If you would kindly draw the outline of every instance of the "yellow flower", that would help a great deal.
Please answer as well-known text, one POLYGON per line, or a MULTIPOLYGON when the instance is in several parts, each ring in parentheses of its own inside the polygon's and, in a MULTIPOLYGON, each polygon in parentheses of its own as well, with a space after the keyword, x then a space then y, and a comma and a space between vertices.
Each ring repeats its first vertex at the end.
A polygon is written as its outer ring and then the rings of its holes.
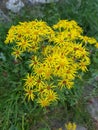
POLYGON ((24 86, 28 87, 29 88, 33 88, 33 86, 34 86, 36 82, 35 81, 35 77, 31 74, 28 73, 25 79, 22 80, 25 80, 24 86))
POLYGON ((34 96, 34 90, 31 89, 26 87, 25 89, 24 87, 25 95, 28 99, 28 101, 32 100, 33 102, 34 98, 35 94, 34 96))
POLYGON ((64 44, 65 39, 64 41, 65 37, 62 35, 57 35, 59 36, 54 38, 54 42, 58 45, 60 45, 64 44))
POLYGON ((21 41, 17 42, 16 43, 19 48, 24 51, 26 51, 27 48, 31 47, 31 46, 28 40, 22 39, 21 41))
POLYGON ((7 37, 5 41, 4 41, 6 44, 11 43, 14 41, 14 35, 10 33, 7 37))
POLYGON ((78 44, 75 44, 73 49, 75 56, 75 58, 79 59, 80 58, 84 58, 88 56, 89 54, 90 53, 86 50, 85 46, 84 48, 81 42, 78 46, 78 44))
POLYGON ((30 61, 29 59, 29 67, 35 67, 39 65, 39 61, 37 56, 32 56, 30 61))
POLYGON ((43 77, 46 81, 46 79, 50 79, 51 77, 52 71, 51 67, 46 64, 46 66, 44 63, 43 67, 44 69, 43 73, 43 77))
POLYGON ((74 66, 73 66, 69 67, 69 68, 65 70, 65 72, 64 76, 61 77, 65 77, 69 79, 74 79, 76 75, 77 71, 75 67, 74 69, 74 66))
POLYGON ((65 126, 66 130, 76 130, 76 124, 74 123, 70 123, 70 121, 67 125, 66 123, 65 126))
POLYGON ((11 43, 15 40, 15 34, 16 33, 15 29, 16 31, 15 26, 12 26, 8 32, 5 42, 6 44, 11 43))
POLYGON ((68 59, 66 57, 62 58, 61 59, 59 56, 58 63, 61 68, 68 67, 69 63, 68 59))
POLYGON ((59 98, 58 99, 58 94, 52 90, 48 90, 46 93, 47 97, 47 99, 51 102, 57 101, 59 98))
POLYGON ((81 36, 81 37, 85 43, 93 44, 97 44, 95 43, 97 42, 95 38, 91 37, 92 38, 85 36, 81 36))
POLYGON ((74 82, 69 79, 66 78, 66 79, 59 80, 58 85, 60 89, 64 88, 65 87, 69 89, 71 89, 73 87, 74 83, 74 82))
POLYGON ((55 84, 54 86, 53 83, 50 83, 50 84, 46 82, 45 83, 46 89, 49 90, 56 88, 55 84))
POLYGON ((43 55, 48 56, 49 56, 49 54, 53 53, 53 47, 49 45, 45 47, 43 51, 43 55))
POLYGON ((35 91, 38 92, 38 96, 43 97, 47 97, 43 94, 45 94, 46 85, 43 81, 43 80, 38 79, 36 83, 36 86, 35 91))
POLYGON ((98 41, 95 45, 96 48, 98 48, 98 41))
POLYGON ((15 48, 14 46, 12 54, 15 58, 15 59, 20 58, 20 56, 23 52, 23 51, 19 49, 21 48, 15 48))
POLYGON ((59 130, 62 130, 62 128, 59 128, 59 130))
POLYGON ((40 107, 46 107, 50 105, 50 101, 46 98, 39 98, 37 102, 38 103, 42 106, 40 107))
POLYGON ((42 77, 43 76, 44 68, 40 65, 36 66, 34 68, 34 74, 38 77, 42 77))
POLYGON ((35 83, 36 87, 36 90, 40 92, 41 91, 43 91, 41 90, 47 87, 45 87, 46 85, 44 81, 42 81, 44 80, 38 77, 36 77, 36 85, 35 83))
POLYGON ((28 52, 37 52, 37 51, 39 48, 37 44, 33 42, 30 44, 30 47, 28 47, 28 52))
POLYGON ((53 66, 55 64, 54 61, 54 57, 52 55, 48 55, 45 59, 44 57, 45 63, 46 65, 53 66))
POLYGON ((88 64, 83 60, 81 60, 79 64, 79 68, 83 71, 84 71, 84 72, 88 70, 87 67, 88 64))

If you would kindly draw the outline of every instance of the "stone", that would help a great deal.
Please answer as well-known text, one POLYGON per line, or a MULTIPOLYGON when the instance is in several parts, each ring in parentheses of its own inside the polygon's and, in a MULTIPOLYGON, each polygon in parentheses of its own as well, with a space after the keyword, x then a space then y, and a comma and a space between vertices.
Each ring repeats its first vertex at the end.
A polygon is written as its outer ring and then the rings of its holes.
POLYGON ((97 97, 90 99, 88 103, 87 108, 88 112, 90 113, 92 118, 97 122, 98 122, 98 97, 97 97))
POLYGON ((10 10, 15 13, 19 12, 22 7, 24 7, 24 3, 20 0, 8 0, 6 3, 6 8, 10 10))
POLYGON ((60 0, 27 0, 33 4, 36 3, 49 3, 54 2, 58 2, 60 0))
POLYGON ((88 129, 82 126, 80 126, 78 125, 76 129, 77 130, 86 130, 88 129))
POLYGON ((47 3, 58 2, 62 0, 0 0, 0 9, 7 13, 8 13, 8 10, 12 11, 10 12, 18 13, 23 7, 30 6, 31 8, 32 5, 36 5, 36 3, 42 4, 40 3, 45 4, 47 3))

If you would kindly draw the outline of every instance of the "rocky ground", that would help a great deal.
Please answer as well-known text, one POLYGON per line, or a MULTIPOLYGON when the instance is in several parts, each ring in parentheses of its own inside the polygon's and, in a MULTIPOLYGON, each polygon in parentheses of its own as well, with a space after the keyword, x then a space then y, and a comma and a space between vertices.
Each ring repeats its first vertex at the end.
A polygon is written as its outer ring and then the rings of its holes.
POLYGON ((89 101, 87 105, 87 109, 91 116, 93 120, 96 127, 96 130, 98 130, 98 97, 94 97, 96 98, 92 97, 89 101))

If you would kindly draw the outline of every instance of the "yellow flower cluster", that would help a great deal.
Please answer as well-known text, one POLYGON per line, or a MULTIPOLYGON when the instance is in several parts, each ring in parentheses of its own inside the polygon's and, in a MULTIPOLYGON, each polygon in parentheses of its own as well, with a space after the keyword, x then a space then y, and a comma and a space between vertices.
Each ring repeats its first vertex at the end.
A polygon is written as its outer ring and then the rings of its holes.
POLYGON ((16 59, 21 57, 28 53, 30 54, 30 58, 28 59, 30 70, 31 68, 31 73, 27 74, 25 79, 24 80, 24 91, 27 93, 25 94, 28 98, 28 100, 36 101, 38 103, 43 107, 49 106, 50 105, 54 102, 60 100, 59 94, 58 92, 63 90, 63 88, 71 89, 74 85, 74 81, 78 76, 79 78, 79 72, 82 71, 84 72, 87 71, 87 67, 90 63, 89 55, 89 51, 87 48, 88 44, 94 44, 97 48, 98 44, 97 42, 94 38, 86 37, 88 36, 83 36, 83 32, 82 28, 78 26, 78 25, 75 21, 61 20, 55 25, 52 26, 54 27, 50 27, 44 22, 35 20, 35 21, 19 23, 19 25, 11 27, 6 38, 5 43, 10 43, 14 45, 12 54, 16 59))
MULTIPOLYGON (((65 124, 65 126, 66 130, 76 130, 76 124, 74 123, 68 122, 70 123, 65 124)), ((59 130, 62 130, 62 128, 59 128, 59 130)))
POLYGON ((31 52, 36 52, 39 48, 39 47, 38 43, 42 42, 47 39, 53 34, 51 33, 54 33, 52 29, 48 26, 47 26, 45 22, 39 21, 35 20, 37 21, 28 22, 30 23, 26 22, 20 22, 19 25, 15 26, 12 26, 9 31, 7 37, 5 41, 6 45, 8 43, 15 43, 15 47, 14 45, 12 55, 16 56, 14 57, 16 58, 20 57, 21 54, 26 51, 31 52))

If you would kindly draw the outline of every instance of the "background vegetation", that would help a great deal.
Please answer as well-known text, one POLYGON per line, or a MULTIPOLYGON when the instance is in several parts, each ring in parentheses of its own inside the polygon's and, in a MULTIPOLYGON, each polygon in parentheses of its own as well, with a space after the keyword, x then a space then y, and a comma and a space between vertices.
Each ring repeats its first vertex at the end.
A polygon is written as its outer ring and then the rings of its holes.
POLYGON ((11 53, 10 46, 6 46, 4 43, 8 29, 14 24, 15 26, 18 22, 23 21, 28 21, 36 19, 41 19, 45 21, 50 25, 52 25, 56 23, 61 19, 76 20, 79 25, 84 29, 84 34, 86 35, 95 37, 98 41, 98 0, 61 0, 57 3, 52 3, 44 5, 35 5, 33 9, 28 7, 26 7, 18 14, 14 14, 10 12, 7 14, 11 17, 12 21, 11 23, 5 24, 1 23, 0 26, 0 129, 3 130, 48 130, 57 129, 63 125, 66 122, 70 121, 75 122, 79 124, 82 124, 90 130, 95 130, 94 124, 92 119, 86 109, 85 106, 90 98, 90 97, 98 95, 98 69, 97 71, 98 65, 98 50, 95 51, 92 47, 91 49, 91 53, 92 53, 91 57, 92 63, 90 67, 89 68, 89 73, 88 71, 84 77, 84 78, 80 84, 82 87, 78 89, 73 91, 68 98, 69 100, 74 99, 70 101, 72 102, 70 107, 69 102, 63 103, 62 104, 58 106, 58 108, 55 107, 51 109, 48 108, 44 110, 40 109, 39 112, 36 108, 32 108, 32 103, 27 104, 24 99, 23 90, 21 90, 21 80, 27 71, 27 69, 24 60, 19 61, 15 61, 11 55, 10 56, 11 53), (89 91, 87 91, 86 90, 90 85, 94 87, 89 88, 89 91), (86 94, 84 93, 86 91, 86 94))

